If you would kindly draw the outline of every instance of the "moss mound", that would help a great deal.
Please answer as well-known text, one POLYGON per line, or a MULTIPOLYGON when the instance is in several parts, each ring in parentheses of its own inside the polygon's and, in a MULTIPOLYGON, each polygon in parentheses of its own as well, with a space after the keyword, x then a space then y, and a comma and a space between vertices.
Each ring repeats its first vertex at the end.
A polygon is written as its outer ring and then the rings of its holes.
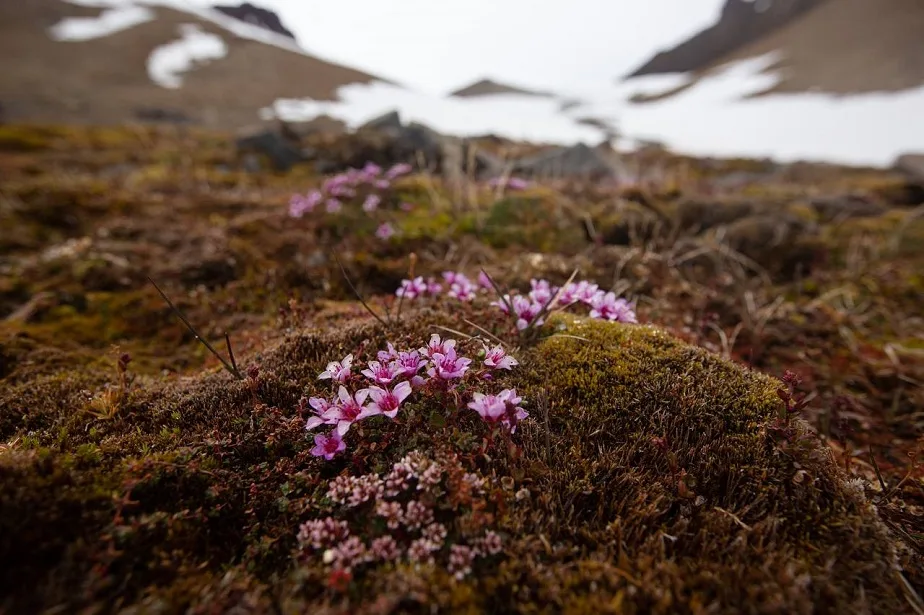
POLYGON ((443 421, 441 404, 428 397, 409 404, 398 423, 370 421, 353 429, 348 453, 327 461, 309 455, 312 445, 296 409, 299 397, 323 392, 316 376, 328 362, 349 353, 370 357, 389 340, 406 347, 420 345, 436 325, 453 323, 451 313, 418 309, 393 333, 366 321, 343 326, 336 335, 308 329, 290 335, 265 352, 247 381, 235 381, 225 373, 211 373, 133 390, 112 420, 90 421, 75 404, 71 385, 61 376, 59 401, 47 383, 41 430, 4 423, 5 448, 0 454, 0 560, 13 563, 0 574, 0 605, 12 612, 93 607, 130 612, 245 609, 254 612, 655 612, 905 612, 907 605, 894 569, 895 548, 872 510, 800 424, 780 425, 777 382, 685 344, 657 329, 556 317, 540 345, 515 352, 522 364, 503 382, 520 390, 532 415, 512 437, 512 446, 485 447, 486 428, 471 411, 443 421), (473 573, 459 581, 438 565, 370 565, 348 579, 334 579, 320 556, 299 551, 299 524, 331 514, 327 483, 338 475, 380 474, 412 451, 451 461, 457 471, 483 477, 484 493, 444 512, 452 530, 477 522, 505 539, 502 552, 475 564, 473 573))

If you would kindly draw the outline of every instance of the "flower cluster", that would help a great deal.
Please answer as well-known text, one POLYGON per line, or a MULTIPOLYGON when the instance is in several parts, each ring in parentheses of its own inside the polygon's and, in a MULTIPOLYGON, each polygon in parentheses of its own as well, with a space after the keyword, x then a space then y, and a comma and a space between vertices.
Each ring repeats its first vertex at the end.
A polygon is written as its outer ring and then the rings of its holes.
POLYGON ((404 561, 418 565, 434 565, 441 563, 457 580, 468 576, 478 559, 500 554, 504 545, 500 535, 486 526, 491 515, 479 516, 475 522, 466 512, 472 510, 484 510, 489 504, 486 478, 464 471, 457 455, 444 454, 432 459, 414 450, 395 464, 386 475, 340 476, 329 482, 326 498, 338 505, 346 521, 332 517, 310 520, 302 524, 298 533, 298 541, 304 553, 321 556, 322 561, 333 570, 350 574, 361 566, 404 561), (468 523, 459 523, 463 517, 468 517, 468 523))
MULTIPOLYGON (((571 282, 561 288, 552 286, 547 279, 531 279, 531 291, 526 294, 505 294, 489 304, 514 317, 517 329, 522 331, 530 327, 540 326, 545 322, 542 314, 552 310, 563 310, 578 305, 586 305, 590 318, 627 323, 638 323, 633 305, 626 300, 599 288, 596 284, 586 281, 571 282)), ((470 302, 480 294, 494 289, 485 273, 481 271, 476 285, 460 272, 444 271, 442 275, 448 289, 445 296, 462 301, 470 302)), ((410 300, 426 296, 436 297, 443 294, 444 287, 433 278, 419 277, 402 281, 396 295, 410 300)))
MULTIPOLYGON (((413 169, 410 165, 402 163, 394 165, 386 171, 370 161, 361 169, 351 169, 327 179, 323 184, 321 190, 315 190, 305 194, 296 194, 291 197, 289 204, 289 216, 296 218, 301 218, 323 206, 325 211, 330 214, 340 213, 345 205, 359 203, 366 215, 377 211, 384 201, 378 191, 389 189, 394 180, 408 173, 413 169)), ((389 222, 382 222, 375 233, 378 238, 386 240, 395 234, 395 230, 389 222)))
MULTIPOLYGON (((332 398, 312 397, 299 403, 302 408, 311 407, 313 415, 307 419, 306 429, 310 431, 323 425, 333 427, 329 433, 315 435, 312 455, 330 460, 346 449, 343 438, 355 423, 371 417, 382 416, 395 420, 404 402, 415 392, 424 395, 437 391, 456 391, 465 379, 480 382, 493 380, 498 370, 510 370, 519 363, 500 346, 481 348, 480 364, 461 354, 455 339, 444 339, 434 333, 426 345, 417 349, 398 350, 390 343, 361 369, 354 365, 354 357, 351 353, 339 361, 330 362, 318 376, 318 380, 329 380, 336 389, 332 398)), ((494 395, 475 392, 466 406, 476 412, 487 422, 500 425, 512 433, 518 422, 529 416, 521 406, 523 402, 514 389, 505 389, 494 395)), ((461 403, 466 403, 460 396, 453 396, 461 403)))

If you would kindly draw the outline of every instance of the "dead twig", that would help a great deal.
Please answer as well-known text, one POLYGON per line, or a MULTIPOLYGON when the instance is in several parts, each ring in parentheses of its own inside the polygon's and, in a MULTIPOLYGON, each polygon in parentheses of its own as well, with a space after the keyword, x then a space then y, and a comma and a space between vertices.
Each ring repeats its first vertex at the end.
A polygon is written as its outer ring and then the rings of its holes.
MULTIPOLYGON (((222 357, 218 351, 204 338, 197 331, 181 312, 154 281, 149 275, 147 278, 156 289, 174 313, 184 324, 197 340, 201 342, 221 363, 225 369, 239 380, 244 380, 244 375, 240 372, 235 364, 230 363, 222 357)), ((226 339, 230 351, 230 339, 226 333, 226 339)))
POLYGON ((366 302, 362 296, 353 284, 346 272, 346 271, 337 255, 333 254, 334 258, 338 265, 345 280, 354 294, 366 310, 381 324, 388 330, 389 326, 366 302))

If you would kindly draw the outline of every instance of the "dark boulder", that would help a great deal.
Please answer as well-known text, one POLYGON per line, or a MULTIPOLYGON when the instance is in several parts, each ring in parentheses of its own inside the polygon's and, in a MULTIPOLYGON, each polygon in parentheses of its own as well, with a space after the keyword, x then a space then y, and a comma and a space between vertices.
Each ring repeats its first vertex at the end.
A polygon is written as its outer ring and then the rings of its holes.
POLYGON ((281 35, 296 41, 295 35, 287 28, 282 23, 278 15, 273 11, 259 7, 249 3, 245 3, 238 5, 217 5, 212 8, 218 11, 239 20, 262 28, 281 35))
POLYGON ((619 179, 625 176, 622 166, 613 155, 609 155, 600 149, 582 143, 569 147, 560 147, 515 161, 511 167, 515 174, 533 177, 556 178, 580 178, 597 180, 606 179, 619 179))
POLYGON ((253 154, 266 157, 274 169, 278 171, 286 171, 305 159, 299 145, 286 137, 280 129, 263 128, 242 135, 236 141, 236 146, 243 159, 253 159, 253 154))

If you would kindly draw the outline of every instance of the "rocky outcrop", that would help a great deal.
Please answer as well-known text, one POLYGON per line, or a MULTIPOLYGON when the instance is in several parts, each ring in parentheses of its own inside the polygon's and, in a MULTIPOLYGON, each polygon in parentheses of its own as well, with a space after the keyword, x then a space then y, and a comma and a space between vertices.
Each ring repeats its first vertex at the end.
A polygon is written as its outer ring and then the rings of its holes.
POLYGON ((217 5, 212 8, 239 20, 268 30, 287 37, 296 40, 295 36, 289 29, 285 27, 276 13, 270 10, 259 7, 249 3, 245 3, 238 5, 217 5))
POLYGON ((558 178, 617 179, 625 176, 625 171, 614 152, 605 147, 591 147, 582 143, 573 146, 555 148, 542 153, 520 159, 513 163, 512 170, 515 174, 533 177, 558 178))
POLYGON ((806 12, 828 0, 727 0, 717 23, 667 51, 660 52, 629 75, 628 78, 654 74, 690 72, 706 68, 721 58, 787 24, 806 12))

